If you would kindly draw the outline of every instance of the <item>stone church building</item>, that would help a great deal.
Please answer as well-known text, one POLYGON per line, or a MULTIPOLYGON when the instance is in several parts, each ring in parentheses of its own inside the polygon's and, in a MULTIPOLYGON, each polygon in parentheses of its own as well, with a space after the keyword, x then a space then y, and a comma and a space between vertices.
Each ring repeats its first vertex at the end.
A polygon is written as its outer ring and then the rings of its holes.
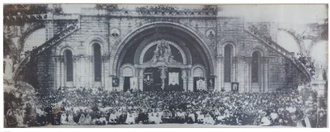
MULTIPOLYGON (((61 88, 100 88, 111 91, 126 91, 132 89, 139 89, 143 91, 156 90, 196 91, 201 89, 208 90, 223 90, 227 91, 236 90, 240 92, 265 92, 274 91, 278 89, 293 88, 302 83, 311 81, 310 71, 294 57, 294 53, 283 48, 276 41, 278 28, 275 23, 265 22, 253 23, 245 22, 243 18, 222 14, 221 6, 194 6, 190 8, 177 6, 155 5, 137 6, 133 8, 108 8, 83 8, 79 14, 55 13, 54 8, 48 7, 47 12, 32 16, 37 22, 25 24, 21 31, 31 33, 44 28, 45 42, 35 47, 25 56, 19 55, 21 59, 13 75, 15 80, 24 80, 41 89, 55 90, 61 88)), ((18 40, 19 44, 18 51, 24 49, 24 43, 28 35, 18 40)))

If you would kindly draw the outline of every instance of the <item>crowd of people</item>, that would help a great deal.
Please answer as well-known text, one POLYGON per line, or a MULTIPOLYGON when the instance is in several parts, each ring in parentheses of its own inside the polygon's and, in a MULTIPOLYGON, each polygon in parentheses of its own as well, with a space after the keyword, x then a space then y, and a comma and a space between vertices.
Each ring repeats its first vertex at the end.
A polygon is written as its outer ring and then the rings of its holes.
POLYGON ((279 126, 307 126, 310 122, 306 122, 306 118, 316 112, 318 106, 314 104, 311 96, 306 99, 299 95, 298 91, 277 91, 270 93, 242 93, 202 91, 196 92, 170 91, 130 91, 126 92, 104 91, 100 88, 80 88, 73 90, 69 90, 65 88, 61 89, 48 95, 42 95, 36 104, 36 125, 42 126, 47 124, 60 125, 96 125, 119 124, 153 124, 176 123, 195 123, 215 125, 226 125, 279 126))
POLYGON ((278 126, 301 127, 312 127, 310 126, 322 127, 326 127, 327 107, 319 108, 315 94, 307 88, 300 87, 298 90, 282 90, 266 93, 243 93, 228 91, 199 91, 195 92, 181 91, 129 91, 125 92, 119 91, 106 91, 102 88, 68 88, 64 87, 52 92, 42 91, 25 94, 26 90, 5 92, 5 127, 27 127, 51 125, 107 125, 111 124, 115 125, 122 124, 159 124, 178 123, 195 124, 249 126, 278 126), (27 100, 28 95, 32 95, 36 98, 27 100))
POLYGON ((312 76, 315 75, 315 70, 314 63, 308 60, 307 57, 301 54, 298 54, 298 61, 300 61, 309 71, 312 76))

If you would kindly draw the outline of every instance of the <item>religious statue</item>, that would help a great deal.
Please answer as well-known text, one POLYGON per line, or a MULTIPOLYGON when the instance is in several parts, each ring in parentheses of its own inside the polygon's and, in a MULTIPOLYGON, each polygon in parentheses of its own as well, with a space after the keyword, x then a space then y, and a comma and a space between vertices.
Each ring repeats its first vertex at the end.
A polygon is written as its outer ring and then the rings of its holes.
POLYGON ((165 62, 167 64, 172 63, 173 57, 171 51, 171 49, 168 43, 165 42, 165 40, 161 40, 160 43, 158 43, 154 52, 153 60, 152 58, 153 63, 161 62, 165 62))

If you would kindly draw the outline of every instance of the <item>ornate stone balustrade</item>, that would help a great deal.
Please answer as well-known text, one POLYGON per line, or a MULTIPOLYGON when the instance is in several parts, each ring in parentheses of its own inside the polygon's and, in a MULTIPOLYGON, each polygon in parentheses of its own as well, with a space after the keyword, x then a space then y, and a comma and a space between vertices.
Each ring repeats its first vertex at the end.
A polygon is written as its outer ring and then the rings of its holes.
POLYGON ((32 14, 24 15, 26 14, 20 15, 4 16, 4 18, 3 18, 5 22, 3 23, 6 24, 4 23, 11 24, 6 22, 9 21, 17 21, 19 20, 24 21, 39 20, 46 20, 47 18, 47 14, 45 13, 41 14, 32 14))
POLYGON ((138 16, 145 17, 151 16, 154 17, 216 17, 217 15, 217 10, 153 10, 149 9, 147 10, 138 9, 134 10, 116 9, 110 10, 91 8, 83 8, 82 11, 82 15, 91 15, 110 16, 133 16, 140 17, 138 16))

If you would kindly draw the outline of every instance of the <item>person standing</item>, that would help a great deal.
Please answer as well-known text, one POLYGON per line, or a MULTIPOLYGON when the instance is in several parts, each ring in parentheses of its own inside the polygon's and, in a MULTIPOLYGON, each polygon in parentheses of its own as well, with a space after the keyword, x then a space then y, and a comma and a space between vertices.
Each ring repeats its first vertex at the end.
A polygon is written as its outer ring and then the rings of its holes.
POLYGON ((135 124, 135 120, 133 115, 133 111, 131 110, 130 109, 127 115, 127 118, 125 122, 127 124, 135 124))
POLYGON ((68 124, 67 120, 67 116, 65 112, 62 112, 60 119, 60 124, 63 125, 67 125, 68 124))
POLYGON ((17 127, 25 127, 25 125, 23 123, 23 118, 22 111, 18 110, 16 110, 16 115, 17 123, 17 127))
POLYGON ((85 115, 82 113, 79 119, 79 120, 78 124, 81 125, 84 123, 85 119, 85 115))

